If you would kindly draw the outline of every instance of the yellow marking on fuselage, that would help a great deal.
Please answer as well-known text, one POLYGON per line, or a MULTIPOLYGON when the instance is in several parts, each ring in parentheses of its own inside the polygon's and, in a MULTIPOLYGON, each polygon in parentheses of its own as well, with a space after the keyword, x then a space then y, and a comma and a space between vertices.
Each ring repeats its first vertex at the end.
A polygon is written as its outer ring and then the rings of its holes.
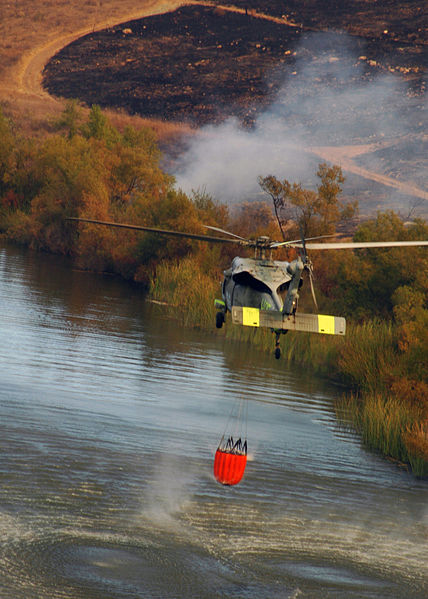
POLYGON ((318 329, 320 333, 329 334, 335 334, 335 320, 334 316, 320 315, 318 315, 318 329))
POLYGON ((243 326, 252 326, 259 327, 259 321, 260 323, 259 314, 259 309, 255 308, 247 307, 242 307, 242 312, 243 326))

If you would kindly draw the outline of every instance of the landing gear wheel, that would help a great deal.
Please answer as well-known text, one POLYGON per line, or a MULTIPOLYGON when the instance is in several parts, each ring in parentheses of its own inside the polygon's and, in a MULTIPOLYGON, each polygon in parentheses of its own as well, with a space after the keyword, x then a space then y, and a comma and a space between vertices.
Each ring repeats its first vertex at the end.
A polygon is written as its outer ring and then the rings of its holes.
POLYGON ((225 316, 223 312, 217 312, 216 315, 216 326, 218 329, 222 328, 223 324, 225 321, 225 316))
POLYGON ((276 347, 275 350, 275 358, 278 359, 279 359, 281 355, 281 351, 280 347, 276 347))

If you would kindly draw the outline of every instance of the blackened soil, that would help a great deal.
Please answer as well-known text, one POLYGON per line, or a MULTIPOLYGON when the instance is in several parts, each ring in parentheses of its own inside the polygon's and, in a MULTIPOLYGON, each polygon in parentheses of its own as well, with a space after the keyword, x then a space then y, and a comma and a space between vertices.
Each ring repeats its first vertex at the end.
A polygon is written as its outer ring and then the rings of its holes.
MULTIPOLYGON (((189 121, 198 125, 221 120, 226 116, 235 115, 244 122, 251 122, 275 96, 284 78, 293 76, 295 65, 295 51, 298 44, 300 54, 313 57, 317 50, 312 41, 305 44, 309 30, 328 27, 361 28, 368 37, 353 35, 354 53, 366 55, 364 76, 368 78, 377 75, 380 69, 407 69, 402 63, 413 64, 407 74, 414 77, 417 94, 421 83, 423 70, 419 63, 425 54, 422 46, 415 44, 411 47, 413 21, 402 24, 401 38, 394 40, 390 35, 368 36, 366 19, 354 8, 353 21, 347 9, 338 10, 334 1, 300 3, 290 2, 291 19, 303 23, 303 27, 288 26, 253 16, 253 9, 280 17, 282 2, 273 1, 261 3, 257 0, 236 2, 249 14, 238 13, 212 7, 188 6, 173 12, 130 22, 86 36, 67 46, 50 61, 44 71, 44 85, 51 94, 69 98, 78 98, 90 105, 95 103, 105 107, 120 107, 133 114, 170 120, 189 121), (302 10, 309 3, 312 9, 302 10)), ((329 33, 331 47, 335 45, 334 37, 341 33, 329 33)), ((313 88, 318 82, 312 81, 307 83, 313 88)), ((361 77, 361 64, 356 76, 361 77)), ((398 22, 394 31, 398 34, 398 22)))
POLYGON ((294 47, 301 34, 301 30, 245 15, 213 8, 185 7, 174 12, 125 23, 117 27, 86 36, 65 48, 50 61, 44 72, 44 84, 50 93, 70 98, 76 97, 90 104, 121 107, 132 113, 169 120, 190 121, 200 124, 219 120, 225 113, 243 118, 251 118, 253 108, 264 106, 279 87, 278 67, 285 63, 292 64, 294 47))
MULTIPOLYGON (((234 0, 233 4, 238 7, 265 13, 279 17, 283 15, 301 25, 304 29, 345 31, 349 33, 358 35, 374 42, 378 47, 378 57, 394 52, 396 42, 399 43, 400 50, 404 55, 408 53, 420 57, 414 59, 416 64, 426 67, 426 55, 428 15, 426 4, 420 0, 258 0, 234 0)), ((405 61, 413 61, 410 56, 405 61)))
MULTIPOLYGON (((339 41, 340 33, 329 33, 329 43, 319 48, 302 28, 285 25, 241 13, 236 13, 216 8, 187 6, 170 13, 124 23, 119 26, 86 36, 67 46, 50 61, 44 71, 44 84, 50 93, 68 98, 79 98, 89 105, 97 104, 103 107, 121 107, 132 114, 169 120, 188 121, 198 125, 222 120, 227 116, 236 116, 245 123, 251 123, 257 115, 275 96, 284 78, 294 74, 297 45, 300 55, 313 57, 315 53, 329 52, 339 41)), ((362 52, 366 45, 365 39, 353 37, 354 53, 362 52)), ((375 71, 375 67, 365 64, 366 76, 375 71)), ((318 84, 312 80, 309 84, 312 89, 318 84)), ((361 77, 361 72, 356 70, 355 76, 361 77)))

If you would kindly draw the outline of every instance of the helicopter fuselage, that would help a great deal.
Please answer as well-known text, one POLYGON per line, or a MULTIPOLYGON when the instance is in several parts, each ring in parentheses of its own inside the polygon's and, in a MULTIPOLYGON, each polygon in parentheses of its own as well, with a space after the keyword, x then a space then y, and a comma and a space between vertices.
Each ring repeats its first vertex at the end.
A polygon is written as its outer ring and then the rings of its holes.
MULTIPOLYGON (((229 237, 215 237, 194 233, 166 230, 147 226, 90 219, 70 216, 65 220, 85 223, 154 233, 162 235, 208 242, 226 244, 233 243, 256 250, 254 259, 235 257, 230 268, 225 271, 222 287, 223 300, 215 300, 217 328, 221 328, 225 321, 226 311, 232 312, 232 323, 249 326, 270 328, 275 334, 275 358, 280 357, 279 336, 289 330, 336 335, 345 335, 346 323, 344 318, 320 314, 296 314, 299 290, 302 283, 302 272, 308 270, 312 295, 317 309, 317 305, 313 285, 312 264, 306 253, 307 249, 321 250, 377 248, 381 247, 428 246, 428 240, 411 241, 307 243, 308 239, 276 242, 263 235, 254 240, 244 238, 214 226, 202 225, 207 228, 229 237), (273 261, 270 257, 272 250, 286 246, 299 250, 297 258, 291 262, 281 261, 273 261)), ((310 241, 321 237, 313 237, 310 241)))
POLYGON ((284 303, 283 297, 287 290, 293 275, 289 271, 291 263, 284 261, 275 261, 267 259, 258 259, 235 257, 232 262, 231 267, 224 272, 225 277, 222 286, 222 294, 227 310, 231 311, 232 306, 252 307, 264 310, 282 311, 284 303))

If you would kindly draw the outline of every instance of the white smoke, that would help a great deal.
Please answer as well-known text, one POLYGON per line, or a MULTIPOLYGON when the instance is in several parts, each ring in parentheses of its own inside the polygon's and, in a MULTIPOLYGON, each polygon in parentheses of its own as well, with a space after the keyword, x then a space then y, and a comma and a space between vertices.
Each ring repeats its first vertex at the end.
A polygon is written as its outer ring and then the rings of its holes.
POLYGON ((412 131, 423 129, 423 116, 427 106, 421 106, 422 100, 409 97, 407 86, 399 76, 383 71, 374 64, 368 72, 366 59, 349 36, 325 33, 308 35, 296 51, 296 63, 284 71, 284 81, 275 100, 267 110, 257 118, 253 129, 243 128, 237 119, 231 118, 221 124, 203 127, 195 136, 181 158, 175 172, 177 186, 189 194, 192 190, 203 189, 219 201, 236 202, 262 197, 256 177, 270 174, 309 186, 315 186, 317 165, 324 160, 306 151, 312 146, 335 146, 392 141, 412 131))
POLYGON ((204 189, 216 198, 223 201, 241 201, 258 193, 257 176, 271 173, 281 177, 287 176, 292 178, 304 175, 307 158, 293 147, 293 141, 283 123, 278 122, 276 130, 270 132, 270 121, 265 115, 262 126, 259 122, 254 130, 250 131, 241 128, 236 119, 230 119, 219 126, 205 126, 194 140, 186 153, 182 156, 180 170, 175 174, 178 186, 188 193, 195 189, 204 189), (278 125, 283 131, 282 137, 278 125))

